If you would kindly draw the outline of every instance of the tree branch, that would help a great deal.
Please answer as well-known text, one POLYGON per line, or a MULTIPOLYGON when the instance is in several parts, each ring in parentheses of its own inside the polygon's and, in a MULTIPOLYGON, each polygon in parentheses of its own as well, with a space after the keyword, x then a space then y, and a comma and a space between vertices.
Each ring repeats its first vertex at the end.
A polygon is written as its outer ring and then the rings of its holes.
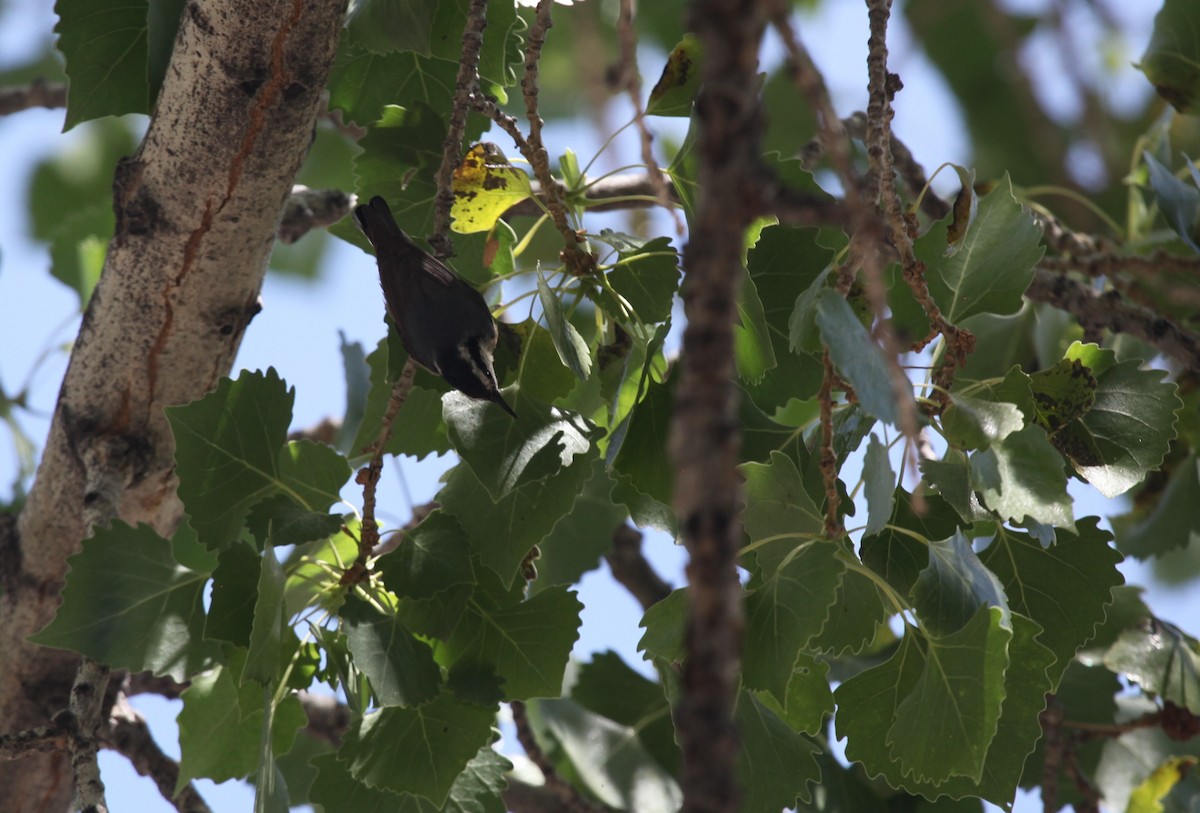
POLYGON ((41 77, 26 86, 18 86, 0 87, 0 117, 36 107, 51 109, 65 107, 67 102, 67 85, 63 83, 50 83, 41 77))
POLYGON ((293 244, 312 229, 327 227, 337 222, 350 213, 354 203, 354 197, 340 190, 314 190, 302 185, 298 185, 293 188, 285 203, 277 231, 277 238, 284 244, 293 244))
POLYGON ((126 757, 139 775, 151 778, 164 799, 171 803, 179 813, 210 813, 210 809, 190 781, 176 794, 175 789, 179 776, 179 765, 162 751, 154 740, 145 720, 129 703, 124 695, 119 695, 110 715, 109 726, 102 736, 103 745, 126 757))
POLYGON ((618 527, 613 536, 613 549, 605 556, 615 581, 625 586, 645 610, 668 596, 672 590, 672 586, 657 574, 642 553, 643 533, 626 524, 618 527))
POLYGON ((580 791, 568 781, 559 775, 552 762, 538 744, 528 718, 525 705, 522 701, 512 701, 510 705, 518 739, 530 760, 540 769, 544 777, 546 789, 555 795, 565 810, 571 813, 611 813, 608 807, 591 801, 581 795, 580 791))

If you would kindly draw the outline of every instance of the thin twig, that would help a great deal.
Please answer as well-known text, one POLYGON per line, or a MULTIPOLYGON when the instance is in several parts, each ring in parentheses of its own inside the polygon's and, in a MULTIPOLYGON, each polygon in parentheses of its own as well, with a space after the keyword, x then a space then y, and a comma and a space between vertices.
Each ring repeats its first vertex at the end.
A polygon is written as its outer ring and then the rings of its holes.
POLYGON ((549 757, 545 753, 537 741, 529 721, 525 705, 522 701, 514 701, 510 703, 518 740, 529 758, 542 772, 546 788, 554 793, 570 813, 610 813, 610 809, 606 806, 593 802, 581 795, 580 791, 558 773, 549 757))
POLYGON ((529 152, 524 154, 544 190, 549 190, 547 204, 556 228, 564 240, 563 258, 570 270, 577 275, 588 274, 596 268, 594 259, 579 248, 579 237, 568 221, 566 208, 558 185, 554 182, 547 150, 542 139, 543 120, 540 115, 538 104, 540 55, 549 29, 553 24, 551 13, 554 4, 553 0, 539 0, 534 20, 529 29, 524 60, 524 72, 520 83, 525 103, 526 114, 530 127, 528 138, 529 152))
POLYGON ((436 187, 433 234, 428 241, 439 257, 453 257, 453 245, 449 236, 450 214, 454 199, 452 185, 453 171, 461 163, 463 138, 470 106, 470 97, 477 91, 479 82, 478 67, 484 34, 487 24, 487 0, 471 0, 462 37, 462 46, 451 115, 443 145, 442 161, 436 175, 436 187))
POLYGON ((379 542, 378 524, 375 518, 376 490, 381 475, 384 452, 392 436, 394 419, 408 397, 417 368, 417 363, 410 357, 407 361, 398 380, 393 387, 377 439, 363 451, 371 453, 369 464, 358 471, 356 482, 363 487, 363 505, 358 557, 354 563, 342 576, 341 583, 345 585, 356 583, 365 578, 367 561, 374 552, 379 542))
POLYGON ((34 753, 66 750, 68 740, 70 736, 69 728, 65 725, 63 715, 58 715, 49 725, 0 735, 0 761, 6 761, 20 759, 34 753))
POLYGON ((75 809, 87 812, 106 813, 105 787, 101 778, 97 758, 98 745, 97 732, 101 723, 103 701, 110 674, 109 667, 84 656, 72 687, 68 708, 73 736, 68 739, 67 744, 75 779, 75 809))
POLYGON ((671 201, 667 180, 654 157, 652 145, 653 137, 645 121, 645 109, 641 99, 642 84, 637 59, 637 35, 634 23, 636 0, 621 0, 617 24, 617 31, 620 50, 620 84, 628 93, 635 109, 634 122, 639 135, 643 162, 647 170, 659 204, 674 216, 677 237, 684 235, 684 223, 677 210, 670 205, 671 201))
POLYGON ((826 500, 824 531, 827 537, 833 539, 841 538, 845 532, 839 517, 839 495, 837 487, 837 457, 833 448, 832 403, 833 382, 835 375, 828 349, 824 348, 822 357, 823 375, 817 398, 820 411, 821 443, 819 453, 819 465, 822 475, 826 500))
POLYGON ((65 107, 67 102, 67 85, 63 83, 49 83, 42 77, 25 86, 10 86, 0 88, 0 116, 10 114, 37 107, 51 109, 65 107))

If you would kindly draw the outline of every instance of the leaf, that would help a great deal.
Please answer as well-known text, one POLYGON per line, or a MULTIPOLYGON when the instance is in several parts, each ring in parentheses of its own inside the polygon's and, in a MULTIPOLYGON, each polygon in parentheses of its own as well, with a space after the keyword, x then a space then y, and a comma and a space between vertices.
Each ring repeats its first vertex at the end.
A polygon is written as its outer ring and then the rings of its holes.
POLYGON ((348 43, 361 46, 375 53, 384 54, 394 51, 410 51, 426 56, 430 55, 430 43, 434 14, 438 5, 436 0, 357 0, 348 16, 346 38, 348 43))
POLYGON ((1162 555, 1175 549, 1187 547, 1200 537, 1200 511, 1195 510, 1200 503, 1200 463, 1195 454, 1190 454, 1178 464, 1162 495, 1154 506, 1150 514, 1134 524, 1129 516, 1113 520, 1120 550, 1124 553, 1139 558, 1162 555))
POLYGON ((465 529, 453 516, 440 509, 432 512, 415 528, 404 533, 403 539, 395 550, 381 557, 376 567, 388 589, 400 596, 427 598, 453 586, 474 583, 470 558, 470 547, 465 529))
POLYGON ((107 665, 136 672, 146 671, 184 681, 211 662, 218 652, 215 646, 203 640, 205 616, 202 600, 204 588, 218 561, 182 527, 172 542, 163 539, 148 525, 129 526, 118 522, 109 527, 98 527, 82 544, 81 551, 69 558, 70 569, 63 592, 63 602, 50 624, 28 639, 43 646, 74 650, 107 665))
POLYGON ((547 699, 528 704, 530 719, 538 733, 556 744, 573 769, 579 784, 602 803, 613 808, 641 813, 676 813, 683 798, 675 779, 646 752, 634 729, 588 711, 574 701, 563 699, 547 699))
POLYGON ((959 530, 950 538, 929 543, 929 564, 921 573, 912 591, 913 605, 924 629, 933 635, 945 637, 965 627, 981 609, 991 607, 1001 610, 1000 625, 1007 629, 1010 625, 1008 598, 997 577, 983 564, 975 553, 968 538, 959 530))
POLYGON ((607 276, 611 287, 628 302, 639 320, 648 324, 662 323, 670 318, 675 296, 680 283, 679 256, 668 237, 658 237, 631 251, 621 251, 617 262, 607 276))
POLYGON ((980 200, 975 220, 962 241, 959 250, 949 257, 945 256, 948 225, 942 220, 916 241, 914 248, 918 258, 927 265, 926 278, 930 293, 946 320, 957 325, 973 315, 985 313, 1003 315, 1015 313, 1021 306, 1023 294, 1033 277, 1034 269, 1044 252, 1040 244, 1041 233, 1030 214, 1013 196, 1011 182, 1006 174, 996 189, 980 200))
POLYGON ((956 164, 950 164, 959 177, 960 189, 954 201, 952 210, 953 218, 947 229, 947 245, 944 256, 954 256, 962 246, 964 238, 969 232, 978 212, 978 198, 974 190, 975 171, 956 164))
POLYGON ((214 570, 209 611, 205 620, 204 635, 206 639, 227 641, 244 648, 249 646, 251 630, 253 623, 262 559, 251 544, 239 542, 219 552, 219 566, 214 570))
MULTIPOLYGON (((869 414, 888 423, 897 424, 901 413, 891 382, 891 371, 882 351, 842 296, 832 289, 824 289, 817 302, 816 320, 833 364, 854 389, 861 407, 869 414)), ((905 393, 905 403, 911 403, 911 394, 905 393)))
POLYGON ((1200 762, 1200 758, 1191 755, 1171 758, 1154 770, 1154 772, 1135 788, 1131 795, 1126 809, 1127 813, 1161 813, 1165 809, 1162 801, 1200 762))
POLYGON ((423 797, 372 788, 355 779, 344 764, 333 754, 320 755, 311 761, 319 771, 310 791, 312 803, 321 805, 329 813, 352 810, 356 813, 505 813, 506 809, 500 795, 507 785, 506 775, 513 765, 489 746, 482 747, 451 786, 445 806, 439 807, 423 797))
POLYGON ((105 116, 149 112, 151 103, 147 79, 147 21, 148 3, 143 0, 58 0, 54 6, 60 20, 54 29, 59 35, 57 46, 66 59, 70 82, 64 131, 82 122, 105 116))
MULTIPOLYGON (((183 705, 178 717, 181 756, 176 792, 194 779, 205 778, 220 782, 244 777, 254 771, 259 762, 265 700, 270 690, 255 682, 238 685, 233 676, 238 666, 236 662, 227 667, 220 666, 193 677, 181 697, 183 705)), ((288 752, 298 730, 307 724, 307 718, 298 698, 288 695, 273 711, 271 733, 273 751, 279 756, 288 752)))
POLYGON ((671 709, 662 686, 644 677, 629 667, 615 652, 608 651, 594 654, 591 662, 580 666, 577 680, 571 690, 571 699, 589 711, 632 729, 641 745, 669 775, 677 775, 680 761, 680 752, 675 740, 675 729, 672 723, 671 709))
POLYGON ((1143 71, 1160 96, 1181 113, 1194 115, 1200 112, 1197 95, 1200 84, 1200 40, 1196 35, 1200 27, 1200 18, 1195 7, 1185 0, 1165 0, 1155 19, 1152 36, 1137 67, 1143 71))
MULTIPOLYGON (((351 43, 349 37, 344 37, 335 58, 327 85, 330 93, 329 109, 342 111, 348 120, 365 127, 379 120, 385 106, 391 104, 408 108, 418 101, 428 104, 437 104, 454 96, 457 67, 454 63, 397 52, 378 54, 351 43), (387 82, 379 82, 379 77, 389 77, 387 82)), ((360 189, 360 200, 365 191, 360 189)))
POLYGON ((970 479, 970 462, 964 453, 950 447, 942 461, 923 459, 918 464, 923 477, 923 482, 933 486, 944 500, 951 505, 965 523, 972 524, 977 521, 991 519, 992 515, 983 507, 973 489, 970 479))
POLYGON ((809 786, 820 781, 820 769, 815 757, 820 751, 819 747, 793 729, 751 693, 743 691, 739 696, 735 718, 742 744, 742 751, 738 764, 738 780, 746 791, 742 809, 748 811, 764 811, 795 807, 797 799, 807 804, 813 798, 809 786))
POLYGON ((687 117, 691 115, 692 103, 700 87, 700 71, 702 59, 702 50, 698 39, 693 34, 685 34, 669 54, 659 79, 650 93, 646 109, 646 115, 687 117))
POLYGON ((292 635, 291 629, 287 626, 283 603, 285 580, 283 570, 275 554, 274 546, 267 542, 260 561, 257 593, 246 661, 239 679, 240 684, 254 680, 272 687, 278 683, 284 664, 285 636, 292 635))
POLYGON ((558 473, 563 467, 571 465, 573 458, 592 449, 592 442, 600 433, 596 427, 578 415, 529 400, 519 390, 505 394, 519 416, 516 420, 490 404, 470 399, 455 392, 445 397, 443 412, 453 447, 471 468, 494 502, 520 487, 558 473))
POLYGON ((509 164, 505 156, 495 144, 485 142, 472 146, 453 173, 452 186, 454 201, 451 209, 453 231, 464 234, 491 230, 503 213, 516 204, 532 196, 529 175, 509 164))
POLYGON ((1025 417, 1016 404, 978 399, 952 392, 950 406, 942 413, 942 424, 948 442, 962 449, 986 449, 991 442, 1002 440, 1025 426, 1025 417))
POLYGON ((586 379, 591 371, 591 355, 587 343, 564 315, 561 302, 549 287, 539 267, 537 273, 537 281, 539 300, 543 308, 547 325, 560 359, 581 380, 586 379))
POLYGON ((878 535, 864 536, 860 549, 862 562, 885 579, 892 588, 903 595, 910 594, 920 574, 928 565, 929 555, 927 546, 930 540, 943 539, 955 533, 960 519, 946 501, 932 495, 925 497, 925 511, 918 515, 913 509, 911 495, 899 488, 893 514, 887 527, 878 535))
POLYGON ((746 463, 739 467, 746 481, 746 505, 743 521, 759 566, 765 570, 775 568, 797 547, 807 542, 822 539, 824 532, 824 518, 807 491, 795 463, 781 452, 773 451, 768 464, 746 463), (764 546, 755 543, 768 539, 775 540, 764 546))
POLYGON ((591 453, 579 456, 555 475, 541 480, 532 480, 507 493, 495 503, 470 467, 458 466, 450 473, 447 483, 437 497, 443 511, 458 521, 465 530, 471 552, 479 557, 481 564, 497 574, 505 584, 510 584, 533 546, 542 542, 560 520, 568 515, 592 474, 596 456, 591 453))
POLYGON ((671 503, 674 486, 674 474, 666 452, 673 404, 671 383, 650 383, 643 399, 635 406, 629 417, 623 441, 611 465, 615 473, 629 475, 632 484, 638 491, 666 505, 671 503))
POLYGON ((889 461, 887 448, 872 433, 863 464, 863 474, 868 511, 868 519, 864 534, 868 535, 877 534, 883 530, 892 514, 894 493, 896 478, 889 461))
POLYGON ((647 656, 661 659, 665 662, 675 664, 682 663, 685 657, 683 635, 690 601, 685 587, 673 591, 664 599, 657 602, 647 609, 639 626, 646 630, 638 644, 638 651, 644 652, 647 656))
POLYGON ((1146 164, 1150 183, 1154 191, 1158 204, 1168 224, 1175 232, 1193 251, 1200 252, 1198 241, 1200 237, 1200 190, 1175 176, 1168 168, 1164 166, 1148 151, 1143 151, 1142 157, 1146 164))
POLYGON ((1108 498, 1126 491, 1143 480, 1147 473, 1160 466, 1176 434, 1177 413, 1184 406, 1176 393, 1176 384, 1163 381, 1165 370, 1140 370, 1140 361, 1132 360, 1109 366, 1115 358, 1111 351, 1077 343, 1068 350, 1068 357, 1082 357, 1089 366, 1106 365, 1098 375, 1095 402, 1082 418, 1066 426, 1053 437, 1055 445, 1064 453, 1077 472, 1108 498))
POLYGON ((440 687, 441 675, 429 645, 416 639, 395 616, 382 614, 365 602, 350 596, 341 611, 347 642, 356 667, 369 678, 375 699, 380 706, 417 706, 436 697, 440 687))
POLYGON ((1054 654, 1056 664, 1051 673, 1056 678, 1083 645, 1091 639, 1113 601, 1112 590, 1125 582, 1117 567, 1122 558, 1108 543, 1112 536, 1096 527, 1097 518, 1091 517, 1077 521, 1077 536, 1059 529, 1057 543, 1046 549, 1030 536, 1000 527, 994 539, 980 555, 980 560, 1001 582, 1013 610, 1035 621, 1041 628, 1037 640, 1054 654))
POLYGON ((1200 644, 1193 638, 1172 625, 1152 619, 1146 624, 1126 630, 1104 655, 1104 665, 1135 683, 1145 692, 1159 697, 1189 711, 1194 715, 1200 714, 1200 644))
POLYGON ((753 279, 747 277, 741 286, 737 308, 737 319, 734 324, 734 351, 737 370, 741 379, 750 383, 757 383, 771 369, 776 366, 777 361, 763 306, 753 279))
POLYGON ((1097 385, 1097 380, 1087 366, 1077 359, 1063 358, 1052 367, 1037 372, 1029 377, 1035 412, 1035 422, 1051 433, 1056 431, 1072 421, 1087 413, 1094 405, 1097 385))
POLYGON ((310 511, 323 512, 335 499, 350 470, 343 458, 308 441, 285 445, 294 394, 271 368, 266 374, 243 372, 236 382, 223 378, 214 392, 186 406, 168 407, 166 411, 176 439, 177 472, 180 480, 179 492, 201 542, 211 548, 223 548, 236 540, 250 508, 265 498, 281 492, 291 495, 310 511))
POLYGON ((585 573, 598 567, 603 556, 612 549, 614 535, 628 515, 629 510, 613 501, 614 484, 601 459, 592 463, 591 476, 569 509, 538 544, 542 553, 536 564, 539 576, 530 586, 531 593, 537 593, 548 587, 560 584, 573 584, 585 573))
MULTIPOLYGON (((413 386, 393 422, 393 436, 384 450, 390 455, 410 455, 420 460, 431 454, 443 454, 451 449, 442 415, 440 381, 424 370, 418 370, 413 386)), ((350 454, 353 458, 362 459, 363 451, 378 438, 383 417, 387 410, 393 386, 388 372, 403 367, 408 358, 395 331, 389 328, 388 334, 366 358, 370 382, 360 424, 351 444, 350 454)))
POLYGON ((477 597, 470 600, 462 618, 445 645, 447 656, 452 660, 451 675, 461 670, 476 671, 484 667, 504 680, 502 688, 505 699, 528 699, 534 697, 556 697, 561 694, 563 675, 571 649, 578 637, 582 606, 575 593, 563 586, 545 589, 527 600, 512 606, 493 607, 477 597))
POLYGON ((971 482, 989 508, 1005 519, 1021 522, 1027 516, 1045 524, 1069 528, 1073 527, 1072 502, 1066 491, 1066 480, 1060 456, 1050 444, 1043 429, 1037 426, 1028 426, 1020 431, 1009 435, 1003 441, 994 443, 986 450, 971 455, 971 482))
POLYGON ((461 702, 444 693, 431 703, 415 708, 389 707, 369 714, 349 726, 337 755, 355 779, 373 789, 408 793, 428 799, 439 809, 445 804, 456 781, 479 751, 490 739, 495 709, 461 702))
POLYGON ((824 540, 805 544, 793 545, 794 551, 774 569, 763 572, 763 581, 745 599, 745 648, 743 656, 743 680, 748 687, 769 690, 781 704, 787 701, 786 693, 800 651, 820 632, 837 595, 845 567, 837 557, 838 542, 824 540))

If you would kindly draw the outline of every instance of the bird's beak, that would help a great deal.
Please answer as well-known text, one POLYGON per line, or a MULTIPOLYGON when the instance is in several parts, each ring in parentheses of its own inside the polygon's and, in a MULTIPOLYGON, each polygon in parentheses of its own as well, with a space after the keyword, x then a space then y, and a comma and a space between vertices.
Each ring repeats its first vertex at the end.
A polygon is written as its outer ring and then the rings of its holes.
POLYGON ((503 409, 515 419, 517 418, 517 414, 515 412, 505 400, 499 391, 497 391, 491 396, 490 400, 502 407, 503 409))

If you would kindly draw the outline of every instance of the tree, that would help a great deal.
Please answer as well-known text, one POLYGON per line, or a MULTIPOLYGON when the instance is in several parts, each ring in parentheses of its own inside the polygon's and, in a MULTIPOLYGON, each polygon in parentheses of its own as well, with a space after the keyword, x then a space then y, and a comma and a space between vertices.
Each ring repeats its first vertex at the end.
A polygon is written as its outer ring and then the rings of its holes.
MULTIPOLYGON (((111 161, 112 187, 45 171, 33 182, 33 226, 52 246, 55 273, 87 303, 35 478, 18 478, 0 535, 0 696, 5 810, 102 806, 96 748, 121 751, 184 810, 207 810, 190 781, 251 776, 262 808, 473 810, 824 810, 1012 802, 1019 787, 1039 789, 1045 809, 1139 806, 1187 809, 1194 801, 1200 646, 1184 629, 1154 615, 1117 565, 1194 546, 1197 490, 1197 174, 1190 161, 1200 20, 1185 2, 1166 1, 1139 66, 1179 119, 1153 105, 1124 120, 1075 64, 1063 73, 1082 100, 1078 126, 1061 128, 1037 101, 1038 71, 996 76, 1033 29, 1078 47, 1064 4, 1033 21, 981 3, 908 0, 902 17, 954 92, 974 145, 974 168, 950 165, 958 195, 945 201, 891 125, 904 85, 889 54, 890 2, 867 0, 866 111, 840 118, 788 3, 702 0, 645 7, 623 0, 610 21, 599 3, 360 0, 348 15, 336 4, 218 2, 137 5, 59 0, 58 42, 68 80, 65 127, 126 112, 150 115, 133 156, 111 161), (253 317, 272 246, 321 228, 366 249, 348 218, 351 188, 360 199, 382 194, 401 221, 503 307, 496 371, 518 418, 459 394, 409 360, 393 329, 371 352, 345 346, 348 407, 340 422, 305 432, 291 427, 294 392, 273 369, 227 373, 253 317), (603 560, 646 609, 640 647, 658 674, 652 681, 610 652, 568 668, 582 607, 572 585, 603 560), (615 91, 632 101, 642 167, 603 177, 543 132, 543 122, 615 91), (437 498, 394 535, 376 521, 384 458, 455 453, 437 498), (162 755, 127 701, 140 690, 181 697, 179 764, 162 755), (662 529, 688 546, 688 585, 673 591, 641 557, 642 529, 662 529), (545 784, 524 784, 491 746, 503 707, 545 784), (648 95, 638 63, 638 38, 667 55, 648 95), (598 210, 650 208, 623 231, 595 229, 598 210), (653 135, 671 117, 689 123, 685 139, 656 156, 653 135), (783 64, 759 76, 766 29, 782 43, 783 64), (597 47, 615 52, 609 70, 566 71, 597 47), (321 193, 293 185, 298 174, 339 176, 345 184, 321 193), (1096 495, 1133 497, 1106 519, 1086 512, 1096 495), (488 139, 514 145, 533 175, 513 166, 488 139)), ((44 81, 12 93, 12 106, 64 103, 44 81)), ((1105 32, 1118 29, 1099 4, 1082 4, 1105 32)), ((19 392, 4 398, 7 416, 24 408, 19 392)), ((108 122, 114 153, 129 136, 108 122)))

